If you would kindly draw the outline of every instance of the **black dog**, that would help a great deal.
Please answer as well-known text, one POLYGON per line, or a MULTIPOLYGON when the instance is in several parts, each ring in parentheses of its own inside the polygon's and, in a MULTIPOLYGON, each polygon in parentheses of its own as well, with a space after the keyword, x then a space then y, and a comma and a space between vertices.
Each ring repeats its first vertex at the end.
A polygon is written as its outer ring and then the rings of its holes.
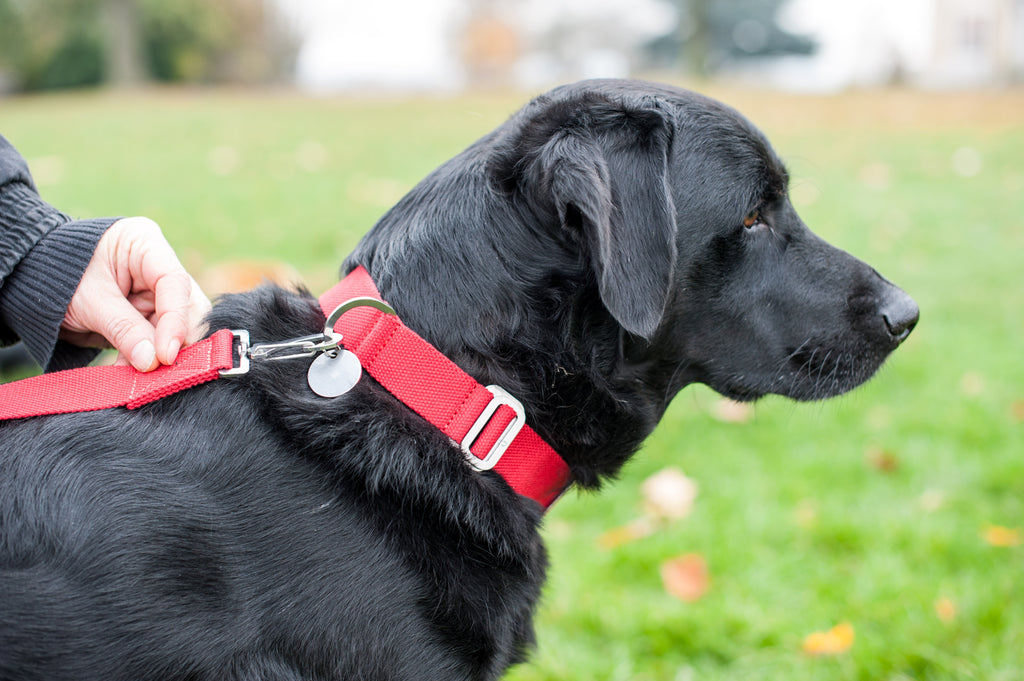
MULTIPOLYGON (((254 364, 248 376, 215 381, 131 412, 121 409, 8 422, 0 430, 0 679, 97 679, 493 679, 524 656, 532 641, 531 621, 546 567, 537 529, 542 511, 492 472, 476 472, 447 437, 403 406, 366 375, 352 391, 335 399, 318 398, 306 385, 306 360, 254 364)), ((802 223, 787 198, 787 173, 764 137, 735 111, 695 94, 666 86, 623 81, 594 81, 563 87, 533 101, 501 127, 431 174, 378 223, 343 266, 364 265, 403 321, 482 383, 501 385, 525 404, 528 422, 570 465, 574 484, 591 487, 617 471, 655 426, 673 396, 688 383, 702 382, 731 397, 748 401, 771 392, 802 400, 835 396, 867 380, 918 321, 915 302, 865 264, 821 241, 802 223)), ((266 288, 223 300, 212 313, 211 328, 248 328, 255 340, 282 340, 322 330, 323 316, 312 297, 266 288)))

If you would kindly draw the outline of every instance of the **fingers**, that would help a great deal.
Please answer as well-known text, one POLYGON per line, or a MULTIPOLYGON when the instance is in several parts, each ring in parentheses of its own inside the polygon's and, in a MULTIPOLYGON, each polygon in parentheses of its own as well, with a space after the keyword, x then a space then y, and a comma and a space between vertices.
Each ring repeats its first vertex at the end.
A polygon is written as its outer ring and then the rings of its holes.
POLYGON ((139 371, 151 371, 159 365, 154 339, 154 328, 124 297, 111 297, 94 318, 90 326, 107 340, 139 371))
POLYGON ((126 275, 131 290, 138 299, 140 294, 151 294, 154 306, 153 314, 148 316, 154 321, 153 337, 155 356, 161 363, 168 364, 173 362, 188 333, 188 311, 191 295, 191 279, 155 223, 145 218, 129 218, 114 224, 122 231, 120 252, 124 254, 127 262, 127 271, 120 271, 121 281, 126 275))
POLYGON ((99 333, 139 371, 149 371, 162 364, 173 363, 181 347, 204 336, 203 319, 210 309, 210 302, 184 268, 155 223, 147 218, 125 218, 114 223, 102 237, 70 304, 62 328, 66 337, 89 338, 91 333, 99 333))
MULTIPOLYGON (((155 322, 154 343, 157 360, 165 365, 173 363, 181 347, 201 338, 204 332, 203 319, 210 309, 209 300, 185 269, 155 223, 145 218, 131 218, 131 227, 140 235, 132 239, 128 262, 133 291, 151 292, 154 308, 150 318, 155 322)), ((132 364, 137 366, 133 357, 132 364)))

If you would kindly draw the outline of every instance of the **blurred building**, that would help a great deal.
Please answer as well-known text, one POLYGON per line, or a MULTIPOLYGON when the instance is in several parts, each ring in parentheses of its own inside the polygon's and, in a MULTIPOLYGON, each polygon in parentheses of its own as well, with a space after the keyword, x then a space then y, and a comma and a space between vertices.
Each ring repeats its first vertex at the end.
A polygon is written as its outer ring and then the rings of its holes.
POLYGON ((380 0, 371 4, 354 0, 278 0, 280 9, 290 16, 306 37, 298 59, 297 82, 314 91, 366 89, 441 90, 463 87, 502 86, 536 87, 592 76, 626 76, 643 61, 642 48, 648 40, 675 29, 676 14, 664 0, 380 0))
MULTIPOLYGON (((319 91, 369 88, 433 90, 488 86, 514 86, 536 88, 585 77, 648 74, 653 67, 683 70, 683 63, 652 62, 649 46, 665 36, 687 37, 687 20, 699 8, 717 10, 719 15, 744 11, 742 2, 726 6, 725 0, 379 0, 373 4, 351 0, 277 0, 281 9, 297 17, 305 35, 297 76, 300 84, 319 91)), ((735 42, 731 55, 716 61, 711 75, 753 79, 756 83, 816 91, 895 84, 925 87, 975 87, 1024 82, 1024 0, 787 0, 776 14, 778 29, 809 38, 815 46, 812 55, 764 57, 748 48, 753 36, 763 42, 776 18, 733 16, 735 27, 723 34, 735 42)), ((729 54, 729 45, 717 45, 720 54, 729 54)), ((686 51, 674 47, 669 56, 686 51)))
POLYGON ((814 36, 820 44, 815 55, 767 61, 747 68, 745 73, 791 89, 823 90, 896 84, 933 88, 997 86, 1024 82, 1024 0, 863 0, 854 4, 837 0, 791 0, 781 18, 786 25, 814 36))
POLYGON ((934 0, 934 24, 931 56, 919 77, 922 83, 935 85, 976 85, 1024 81, 1024 0, 934 0))

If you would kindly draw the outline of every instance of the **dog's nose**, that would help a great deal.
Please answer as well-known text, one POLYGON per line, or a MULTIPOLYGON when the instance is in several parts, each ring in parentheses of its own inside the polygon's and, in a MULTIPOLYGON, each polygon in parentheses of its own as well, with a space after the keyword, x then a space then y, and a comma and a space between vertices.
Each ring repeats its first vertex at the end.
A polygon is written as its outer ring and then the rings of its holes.
POLYGON ((919 320, 919 308, 915 301, 907 294, 899 288, 893 287, 883 303, 880 310, 889 333, 894 340, 899 343, 906 339, 919 320))

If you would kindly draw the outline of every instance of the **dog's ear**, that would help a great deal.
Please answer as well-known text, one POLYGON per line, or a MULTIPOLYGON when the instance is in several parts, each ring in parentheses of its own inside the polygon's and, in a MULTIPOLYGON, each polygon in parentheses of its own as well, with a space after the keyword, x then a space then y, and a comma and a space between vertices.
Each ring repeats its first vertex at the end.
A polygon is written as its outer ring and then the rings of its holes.
POLYGON ((662 319, 671 286, 676 255, 676 222, 668 175, 668 153, 672 134, 663 113, 652 109, 627 109, 612 103, 592 104, 571 124, 557 128, 539 150, 537 158, 541 184, 550 195, 563 227, 578 230, 590 253, 602 300, 615 319, 629 332, 650 339, 662 319))

